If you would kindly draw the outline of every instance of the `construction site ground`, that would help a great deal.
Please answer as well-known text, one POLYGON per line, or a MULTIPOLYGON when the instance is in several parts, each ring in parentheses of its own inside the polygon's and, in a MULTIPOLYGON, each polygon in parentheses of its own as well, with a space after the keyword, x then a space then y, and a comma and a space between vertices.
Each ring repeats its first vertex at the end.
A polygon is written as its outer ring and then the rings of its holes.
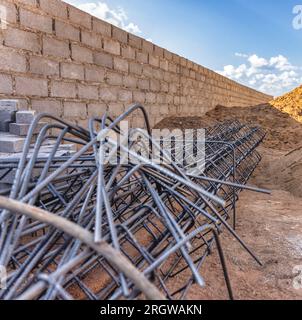
MULTIPOLYGON (((293 283, 299 273, 292 270, 297 266, 302 266, 302 186, 301 182, 302 172, 302 125, 287 114, 281 112, 269 104, 246 108, 227 108, 219 106, 202 117, 182 118, 166 118, 158 124, 157 128, 181 129, 192 128, 202 128, 215 122, 233 118, 249 124, 259 125, 267 131, 266 139, 259 149, 263 158, 248 184, 272 190, 272 194, 268 195, 247 191, 241 192, 237 212, 237 232, 240 236, 256 254, 262 262, 263 266, 258 265, 225 229, 222 235, 222 242, 235 299, 267 299, 271 300, 286 299, 302 299, 302 289, 295 289, 293 283)), ((203 290, 196 286, 190 290, 189 299, 227 299, 228 296, 216 249, 212 255, 207 259, 201 271, 206 281, 206 286, 203 290)), ((178 277, 186 277, 185 271, 178 277)), ((177 285, 177 278, 172 280, 177 285)))

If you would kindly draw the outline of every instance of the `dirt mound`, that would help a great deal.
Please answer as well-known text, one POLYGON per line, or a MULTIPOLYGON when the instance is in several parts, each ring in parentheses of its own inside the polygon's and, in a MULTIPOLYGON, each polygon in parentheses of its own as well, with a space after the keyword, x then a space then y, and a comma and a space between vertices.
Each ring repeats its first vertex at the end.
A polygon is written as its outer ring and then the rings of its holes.
POLYGON ((205 116, 197 117, 189 117, 185 118, 177 117, 170 117, 163 120, 155 127, 163 130, 163 128, 172 129, 176 128, 183 129, 189 129, 202 128, 224 120, 233 119, 237 119, 244 123, 261 126, 267 132, 267 136, 264 142, 265 147, 288 151, 302 144, 302 125, 285 113, 281 112, 269 104, 265 104, 248 108, 244 107, 238 107, 230 108, 219 106, 209 112, 205 116))
POLYGON ((298 121, 302 123, 302 86, 300 86, 292 91, 280 97, 279 97, 269 103, 279 110, 290 115, 292 117, 298 121))

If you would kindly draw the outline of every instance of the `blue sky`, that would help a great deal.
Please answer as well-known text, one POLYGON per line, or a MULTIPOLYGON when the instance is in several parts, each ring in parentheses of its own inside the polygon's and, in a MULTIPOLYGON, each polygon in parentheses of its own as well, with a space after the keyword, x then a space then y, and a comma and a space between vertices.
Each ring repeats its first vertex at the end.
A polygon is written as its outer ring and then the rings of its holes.
POLYGON ((244 84, 274 95, 281 95, 302 83, 302 20, 300 29, 294 28, 293 19, 299 15, 302 8, 302 0, 185 0, 69 0, 65 2, 71 3, 101 18, 148 39, 161 46, 244 84), (298 13, 293 13, 293 8, 300 4, 296 9, 298 13))

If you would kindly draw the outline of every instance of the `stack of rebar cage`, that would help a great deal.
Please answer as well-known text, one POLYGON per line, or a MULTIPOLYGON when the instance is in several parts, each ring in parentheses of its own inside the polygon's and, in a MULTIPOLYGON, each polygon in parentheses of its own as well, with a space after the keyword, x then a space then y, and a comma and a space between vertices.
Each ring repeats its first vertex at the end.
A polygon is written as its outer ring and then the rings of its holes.
POLYGON ((218 252, 229 297, 234 298, 219 235, 225 229, 257 262, 261 263, 236 232, 236 203, 239 193, 244 189, 260 192, 267 191, 245 185, 262 158, 256 150, 266 135, 260 128, 247 126, 237 121, 227 121, 205 129, 204 139, 193 138, 189 142, 194 153, 201 151, 202 157, 193 165, 189 165, 184 150, 184 145, 171 140, 172 154, 168 154, 162 143, 152 137, 147 115, 143 106, 134 105, 118 118, 112 119, 105 114, 100 118, 92 118, 89 122, 89 131, 46 114, 39 114, 32 123, 20 160, 10 159, 0 161, 0 175, 4 175, 13 170, 17 171, 11 190, 2 191, 0 198, 0 265, 6 266, 8 271, 7 285, 5 290, 0 291, 0 299, 93 299, 132 299, 149 298, 186 299, 192 288, 206 286, 201 271, 207 257, 214 249, 218 252), (126 136, 127 144, 118 144, 110 132, 120 137, 124 134, 120 124, 138 110, 144 118, 146 131, 139 129, 130 129, 126 136), (75 144, 78 151, 69 155, 58 155, 57 150, 64 143, 75 144), (47 139, 52 141, 50 155, 41 157, 39 151, 47 139), (40 120, 46 123, 32 145, 33 135, 40 120), (160 162, 151 161, 155 152, 160 155, 160 162), (179 154, 185 156, 179 161, 179 154))

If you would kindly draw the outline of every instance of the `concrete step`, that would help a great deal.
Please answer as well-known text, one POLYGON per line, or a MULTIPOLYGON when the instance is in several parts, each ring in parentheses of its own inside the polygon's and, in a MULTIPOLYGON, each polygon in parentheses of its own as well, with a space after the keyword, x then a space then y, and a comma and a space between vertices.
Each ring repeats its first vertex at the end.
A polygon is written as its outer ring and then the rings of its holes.
POLYGON ((0 110, 7 111, 17 111, 18 109, 18 104, 19 104, 18 100, 0 100, 0 110))
POLYGON ((0 134, 0 152, 5 153, 14 153, 21 152, 23 148, 25 142, 25 138, 23 138, 18 136, 6 134, 0 134))
MULTIPOLYGON (((27 136, 30 126, 30 124, 22 123, 10 123, 9 128, 9 132, 12 134, 20 136, 27 136)), ((35 129, 34 134, 38 134, 43 127, 43 126, 47 124, 48 123, 42 123, 42 122, 38 124, 35 129)))
POLYGON ((16 114, 16 123, 19 124, 31 124, 34 119, 36 115, 36 111, 32 110, 28 110, 30 111, 18 111, 16 114))

